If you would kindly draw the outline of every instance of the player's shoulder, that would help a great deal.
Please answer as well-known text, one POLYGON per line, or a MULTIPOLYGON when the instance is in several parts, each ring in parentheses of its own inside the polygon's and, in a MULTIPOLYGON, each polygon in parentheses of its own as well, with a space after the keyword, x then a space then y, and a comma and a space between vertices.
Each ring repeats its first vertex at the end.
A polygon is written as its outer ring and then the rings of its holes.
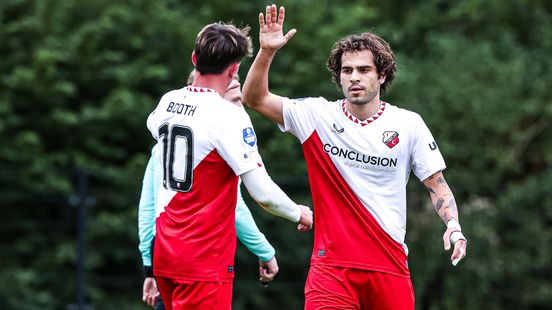
POLYGON ((297 107, 302 108, 323 109, 339 105, 340 100, 335 101, 331 101, 323 97, 301 97, 297 98, 284 98, 284 103, 290 104, 297 107))
POLYGON ((183 88, 179 88, 177 89, 173 89, 166 92, 166 93, 162 95, 161 100, 161 101, 168 98, 173 98, 179 96, 181 96, 185 91, 185 89, 183 88))
POLYGON ((421 117, 417 112, 396 106, 389 103, 385 102, 387 112, 388 110, 389 114, 391 114, 403 120, 416 120, 421 119, 421 117))

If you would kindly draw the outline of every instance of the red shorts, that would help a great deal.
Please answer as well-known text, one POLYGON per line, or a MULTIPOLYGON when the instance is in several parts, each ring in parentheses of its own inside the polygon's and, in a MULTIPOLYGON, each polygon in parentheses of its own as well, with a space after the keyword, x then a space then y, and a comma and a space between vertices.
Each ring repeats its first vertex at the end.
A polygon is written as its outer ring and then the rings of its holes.
POLYGON ((217 282, 187 281, 177 280, 161 277, 156 277, 156 282, 166 309, 169 310, 195 310, 199 309, 212 310, 230 310, 232 302, 232 282, 217 282))
POLYGON ((305 287, 305 310, 324 309, 357 309, 366 310, 370 309, 385 310, 411 310, 415 308, 413 287, 410 278, 398 276, 386 273, 352 268, 338 267, 319 265, 315 265, 310 267, 305 287))

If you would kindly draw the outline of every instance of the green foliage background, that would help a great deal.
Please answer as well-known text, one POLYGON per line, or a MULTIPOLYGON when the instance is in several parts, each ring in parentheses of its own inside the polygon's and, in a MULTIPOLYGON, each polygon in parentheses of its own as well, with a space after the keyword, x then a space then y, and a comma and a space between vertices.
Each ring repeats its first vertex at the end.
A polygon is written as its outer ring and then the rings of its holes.
MULTIPOLYGON (((445 0, 332 1, 296 0, 277 3, 287 8, 286 28, 298 28, 298 33, 278 55, 270 73, 273 92, 289 97, 322 96, 336 100, 342 94, 331 82, 325 63, 332 44, 344 35, 369 30, 386 37, 396 53, 399 72, 385 100, 420 113, 431 129, 449 166, 445 174, 456 196, 464 231, 469 239, 469 257, 454 269, 442 247, 443 225, 433 211, 424 187, 414 177, 409 184, 408 242, 417 309, 547 309, 552 302, 552 194, 552 104, 552 5, 551 1, 445 0)), ((63 309, 75 301, 76 211, 67 201, 76 192, 75 169, 82 166, 90 172, 90 193, 98 202, 87 210, 87 302, 97 309, 146 309, 141 300, 141 264, 137 247, 137 205, 142 175, 152 142, 144 121, 164 92, 181 86, 192 68, 190 60, 194 37, 204 24, 221 20, 249 26, 257 48, 258 14, 268 4, 264 1, 88 0, 2 0, 0 10, 0 309, 63 309)), ((281 272, 268 289, 258 287, 256 258, 241 245, 237 246, 234 309, 303 309, 303 289, 313 237, 296 233, 292 224, 270 216, 249 203, 261 229, 276 248, 281 272)), ((279 133, 275 125, 249 110, 259 137, 261 153, 273 178, 298 201, 310 204, 310 196, 300 143, 291 135, 279 133)), ((246 59, 241 66, 242 78, 246 75, 251 59, 246 59)))

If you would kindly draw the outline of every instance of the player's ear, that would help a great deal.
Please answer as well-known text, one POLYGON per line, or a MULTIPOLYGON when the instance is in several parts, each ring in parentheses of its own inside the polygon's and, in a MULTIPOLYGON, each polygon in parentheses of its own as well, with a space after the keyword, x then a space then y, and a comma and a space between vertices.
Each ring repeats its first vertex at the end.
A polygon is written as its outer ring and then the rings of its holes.
POLYGON ((196 55, 194 50, 191 55, 191 59, 194 66, 196 66, 196 55))
POLYGON ((233 80, 234 78, 237 74, 239 70, 240 63, 235 63, 231 65, 230 66, 228 72, 228 76, 230 80, 233 80))
POLYGON ((386 79, 386 75, 384 73, 380 73, 379 76, 379 82, 381 86, 385 81, 386 79))

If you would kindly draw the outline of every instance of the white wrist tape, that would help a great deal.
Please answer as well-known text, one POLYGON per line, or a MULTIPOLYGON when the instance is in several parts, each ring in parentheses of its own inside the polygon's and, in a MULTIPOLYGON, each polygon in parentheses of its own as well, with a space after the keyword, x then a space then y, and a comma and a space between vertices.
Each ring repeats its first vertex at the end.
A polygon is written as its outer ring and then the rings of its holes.
POLYGON ((450 219, 447 223, 447 228, 458 228, 456 229, 461 230, 461 227, 459 223, 456 219, 450 219))
POLYGON ((451 233, 450 238, 451 243, 454 244, 458 241, 461 240, 466 240, 465 236, 463 235, 461 231, 455 231, 451 233))

